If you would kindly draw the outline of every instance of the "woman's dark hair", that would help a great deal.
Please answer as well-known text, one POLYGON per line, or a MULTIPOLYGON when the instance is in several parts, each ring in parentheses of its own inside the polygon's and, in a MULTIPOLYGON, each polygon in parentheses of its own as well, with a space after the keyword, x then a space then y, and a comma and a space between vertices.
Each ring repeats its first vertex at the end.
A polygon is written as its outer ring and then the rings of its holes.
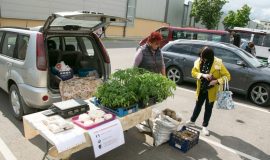
POLYGON ((236 33, 233 35, 234 39, 233 44, 238 47, 240 47, 241 39, 241 38, 240 34, 236 33))
POLYGON ((213 61, 214 59, 214 51, 210 48, 208 46, 204 46, 206 47, 203 47, 200 53, 200 58, 208 61, 213 61))

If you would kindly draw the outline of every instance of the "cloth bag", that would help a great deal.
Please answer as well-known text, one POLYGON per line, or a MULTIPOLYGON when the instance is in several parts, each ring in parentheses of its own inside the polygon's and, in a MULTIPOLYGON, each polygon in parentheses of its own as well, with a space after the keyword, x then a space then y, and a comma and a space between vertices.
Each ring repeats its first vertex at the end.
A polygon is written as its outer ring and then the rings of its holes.
POLYGON ((160 114, 154 121, 153 127, 153 131, 154 141, 155 146, 158 146, 170 140, 170 134, 177 130, 178 129, 182 127, 182 123, 177 121, 166 115, 162 114, 160 114))
POLYGON ((220 86, 219 89, 217 96, 217 100, 216 105, 217 109, 223 109, 230 110, 235 108, 235 107, 232 97, 232 93, 233 92, 229 91, 229 85, 227 77, 224 77, 224 87, 220 86))

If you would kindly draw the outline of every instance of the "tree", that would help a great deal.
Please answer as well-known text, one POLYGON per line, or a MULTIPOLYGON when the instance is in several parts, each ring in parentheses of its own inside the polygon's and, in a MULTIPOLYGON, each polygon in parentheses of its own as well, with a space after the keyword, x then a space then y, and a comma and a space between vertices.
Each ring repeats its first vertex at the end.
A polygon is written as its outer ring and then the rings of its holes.
POLYGON ((235 12, 233 11, 229 11, 227 16, 224 19, 223 24, 225 29, 233 29, 235 27, 245 27, 248 23, 250 20, 249 16, 251 11, 251 7, 249 7, 249 6, 245 4, 243 7, 235 12))
POLYGON ((223 13, 221 10, 224 5, 229 1, 226 0, 195 0, 192 6, 191 14, 194 18, 194 20, 197 24, 200 20, 204 26, 205 25, 207 29, 213 29, 217 27, 220 20, 221 16, 223 13))

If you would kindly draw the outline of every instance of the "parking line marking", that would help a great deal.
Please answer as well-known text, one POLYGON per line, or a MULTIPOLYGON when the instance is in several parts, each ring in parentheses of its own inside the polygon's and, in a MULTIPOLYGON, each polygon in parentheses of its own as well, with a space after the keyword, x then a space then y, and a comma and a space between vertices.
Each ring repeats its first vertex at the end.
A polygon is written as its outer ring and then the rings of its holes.
POLYGON ((267 109, 256 108, 250 105, 244 104, 238 102, 234 102, 234 103, 243 107, 244 107, 255 110, 267 113, 270 113, 270 111, 266 110, 267 109))
POLYGON ((200 137, 200 139, 206 142, 216 146, 220 148, 224 149, 228 151, 241 156, 251 160, 261 160, 257 158, 242 152, 231 148, 223 145, 217 142, 216 142, 204 137, 200 137))
POLYGON ((152 147, 150 145, 144 142, 145 143, 141 143, 144 145, 148 147, 152 147))
POLYGON ((192 93, 197 93, 195 91, 188 89, 176 86, 178 87, 175 88, 182 90, 192 93))
POLYGON ((10 150, 1 138, 0 139, 0 151, 6 160, 17 160, 17 159, 10 150))
MULTIPOLYGON (((269 111, 265 109, 257 108, 253 106, 245 104, 238 102, 234 102, 236 105, 247 108, 252 109, 258 111, 260 111, 266 113, 270 113, 270 111, 269 111)), ((195 93, 195 91, 191 90, 185 88, 177 87, 177 89, 186 91, 191 93, 195 93)))
POLYGON ((144 152, 148 150, 146 149, 143 150, 138 153, 140 155, 144 153, 144 152))

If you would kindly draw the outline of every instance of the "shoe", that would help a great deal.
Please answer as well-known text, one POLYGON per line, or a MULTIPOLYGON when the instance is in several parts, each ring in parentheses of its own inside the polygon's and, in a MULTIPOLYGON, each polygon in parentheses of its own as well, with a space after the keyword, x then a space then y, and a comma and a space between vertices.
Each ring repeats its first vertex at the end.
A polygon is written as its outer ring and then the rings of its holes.
POLYGON ((209 130, 205 127, 203 127, 202 130, 203 135, 208 136, 210 135, 209 130))
POLYGON ((193 126, 195 126, 195 122, 193 122, 189 120, 187 122, 186 120, 186 125, 189 126, 195 127, 193 126))

